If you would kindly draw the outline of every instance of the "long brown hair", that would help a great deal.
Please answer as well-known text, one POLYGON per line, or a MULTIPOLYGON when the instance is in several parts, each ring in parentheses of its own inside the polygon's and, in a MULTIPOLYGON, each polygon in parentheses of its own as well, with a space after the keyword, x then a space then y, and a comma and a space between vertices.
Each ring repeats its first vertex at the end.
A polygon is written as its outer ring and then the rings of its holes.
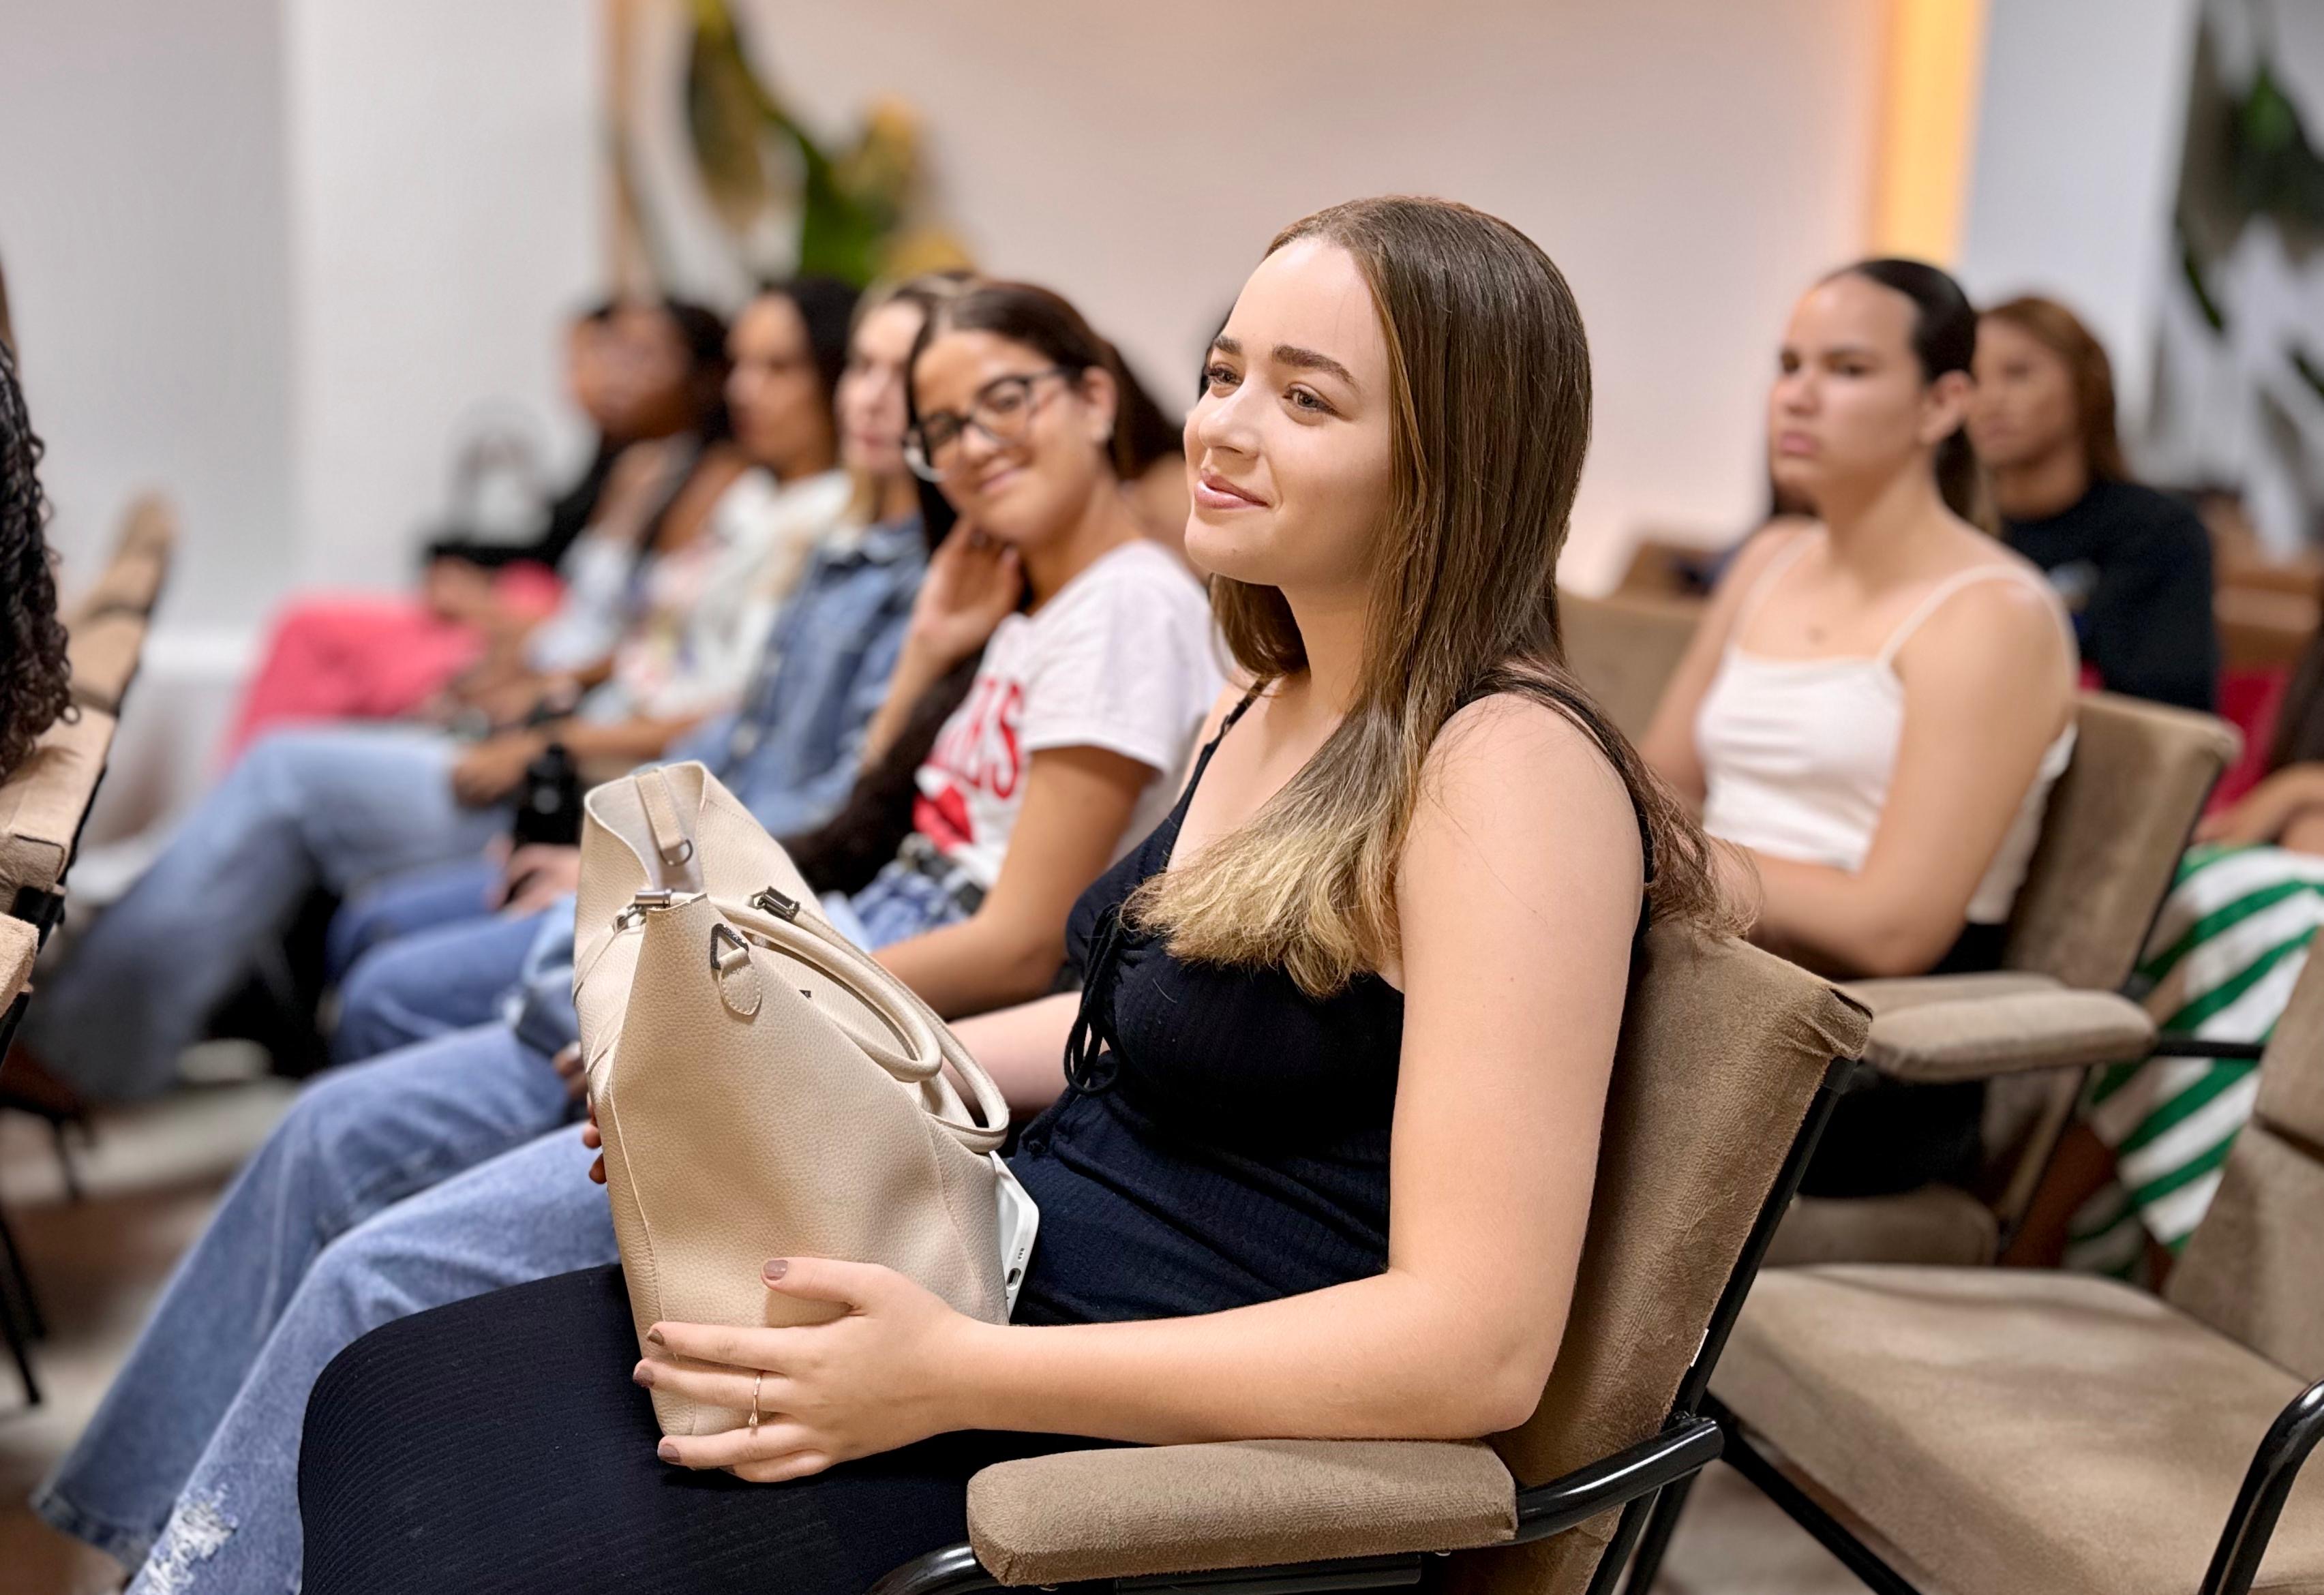
MULTIPOLYGON (((1194 962, 1283 967, 1305 992, 1325 996, 1398 950, 1396 877, 1427 755, 1445 723, 1466 704, 1500 692, 1520 695, 1564 713, 1597 740, 1629 790, 1650 855, 1652 911, 1731 925, 1713 880, 1705 837, 1566 670, 1554 576, 1587 449, 1592 398, 1586 335, 1569 286, 1545 253, 1507 222, 1449 201, 1398 197, 1349 202, 1296 222, 1274 239, 1268 253, 1310 236, 1346 248, 1367 277, 1388 346, 1394 429, 1391 498, 1377 558, 1357 699, 1321 751, 1249 822, 1142 887, 1128 908, 1134 923, 1166 933, 1173 953, 1194 962)), ((1305 645, 1280 590, 1213 577, 1213 603, 1231 656, 1262 686, 1305 668, 1305 645)))
POLYGON ((2098 481, 2128 481, 2131 477, 2118 433, 2111 363, 2105 347, 2077 316, 2061 302, 2043 297, 2027 294, 1986 309, 1982 318, 2005 320, 2041 343, 2066 365, 2073 386, 2079 434, 2089 475, 2098 481))

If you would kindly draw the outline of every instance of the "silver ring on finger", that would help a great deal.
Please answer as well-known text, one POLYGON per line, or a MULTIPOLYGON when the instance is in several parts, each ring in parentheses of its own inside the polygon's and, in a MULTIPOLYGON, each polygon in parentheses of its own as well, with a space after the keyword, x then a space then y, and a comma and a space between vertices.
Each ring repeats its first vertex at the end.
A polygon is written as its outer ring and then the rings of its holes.
POLYGON ((754 1374, 752 1402, 748 1421, 748 1433, 754 1437, 761 1424, 761 1393, 764 1374, 761 1371, 754 1374))

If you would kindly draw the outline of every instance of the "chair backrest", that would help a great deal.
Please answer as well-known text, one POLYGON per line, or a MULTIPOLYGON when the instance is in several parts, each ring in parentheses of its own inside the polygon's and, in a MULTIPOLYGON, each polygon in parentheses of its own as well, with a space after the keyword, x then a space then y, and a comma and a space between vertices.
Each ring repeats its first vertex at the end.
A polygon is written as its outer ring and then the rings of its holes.
POLYGON ((1600 600, 1561 593, 1560 613, 1567 666, 1616 726, 1635 742, 1645 733, 1665 689, 1692 638, 1702 606, 1701 600, 1677 597, 1660 598, 1626 595, 1600 600))
MULTIPOLYGON (((1861 1055, 1870 1021, 1863 1010, 1800 968, 1738 941, 1666 924, 1645 937, 1629 993, 1602 1134, 1587 1237, 1564 1338, 1542 1401, 1528 1424, 1493 1441, 1520 1486, 1538 1484, 1651 1436, 1663 1426, 1831 1061, 1861 1055)), ((1467 1554, 1459 1571, 1464 1586, 1499 1595, 1559 1595, 1585 1587, 1616 1522, 1610 1513, 1572 1532, 1531 1544, 1467 1554)))
POLYGON ((115 724, 111 715, 86 709, 43 733, 29 759, 0 786, 0 912, 11 911, 14 899, 22 892, 54 893, 60 886, 109 754, 115 724))
POLYGON ((2306 1380, 2324 1379, 2324 959, 2311 955, 2264 1050, 2254 1116, 2236 1138, 2209 1207, 2167 1282, 2165 1295, 2172 1303, 2306 1380))
POLYGON ((149 624, 143 615, 124 610, 96 613, 73 623, 67 637, 72 701, 84 706, 116 715, 141 662, 149 624))
POLYGON ((176 515, 169 502, 157 494, 145 494, 134 502, 128 512, 108 564, 93 583, 78 594, 68 614, 69 630, 78 631, 91 621, 115 616, 149 617, 158 603, 170 569, 177 535, 176 515))
POLYGON ((2232 727, 2212 716, 2106 694, 2084 694, 2079 705, 2075 756, 2049 798, 2041 837, 2012 913, 2004 964, 2008 968, 2047 974, 2077 990, 2116 991, 2131 974, 2210 788, 2240 750, 2240 738, 2232 727))

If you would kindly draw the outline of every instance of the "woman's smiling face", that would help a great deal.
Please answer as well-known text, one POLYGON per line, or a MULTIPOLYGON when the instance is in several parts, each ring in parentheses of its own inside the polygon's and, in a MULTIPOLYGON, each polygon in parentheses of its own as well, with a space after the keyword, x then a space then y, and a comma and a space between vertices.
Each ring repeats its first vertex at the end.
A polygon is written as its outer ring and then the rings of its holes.
POLYGON ((1066 372, 1032 346, 985 330, 946 329, 935 336, 912 365, 913 394, 924 433, 941 429, 954 433, 933 464, 945 497, 983 533, 1019 546, 1036 543, 1071 522, 1088 502, 1099 481, 1113 475, 1106 448, 1112 431, 1115 397, 1112 381, 1103 371, 1066 372), (963 422, 982 415, 993 428, 963 422))
POLYGON ((1186 555, 1199 568, 1242 582, 1297 591, 1344 590, 1362 584, 1393 488, 1394 416, 1388 346, 1373 294, 1354 257, 1335 243, 1304 237, 1268 255, 1253 272, 1207 356, 1204 393, 1188 418, 1185 436, 1193 500, 1186 537, 1186 555))

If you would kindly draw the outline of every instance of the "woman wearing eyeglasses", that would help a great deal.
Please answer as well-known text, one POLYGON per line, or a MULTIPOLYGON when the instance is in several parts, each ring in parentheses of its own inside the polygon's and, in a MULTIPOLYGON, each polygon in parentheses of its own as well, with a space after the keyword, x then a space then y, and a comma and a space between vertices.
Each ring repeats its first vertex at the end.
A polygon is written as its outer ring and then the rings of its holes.
POLYGON ((973 685, 918 771, 913 829, 893 862, 834 914, 940 1012, 950 1017, 1018 1002, 1047 991, 1063 954, 1065 917, 1077 895, 1169 807, 1176 777, 1222 678, 1204 592, 1172 555, 1147 537, 1121 484, 1136 473, 1129 436, 1117 423, 1126 386, 1114 352, 1062 298, 1029 284, 993 283, 972 289, 932 315, 912 358, 908 458, 958 510, 962 521, 932 560, 886 704, 866 742, 882 749, 920 694, 982 645, 986 650, 973 685), (1019 831, 1040 845, 1010 849, 1019 831))

